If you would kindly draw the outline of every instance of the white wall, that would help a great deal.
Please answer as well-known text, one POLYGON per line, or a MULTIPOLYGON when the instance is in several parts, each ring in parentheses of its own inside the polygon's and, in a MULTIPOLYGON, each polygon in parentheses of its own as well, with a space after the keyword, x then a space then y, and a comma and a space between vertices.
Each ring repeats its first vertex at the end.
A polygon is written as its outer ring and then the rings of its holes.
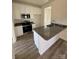
POLYGON ((14 25, 12 21, 12 43, 14 44, 16 42, 16 38, 15 34, 14 25))
POLYGON ((64 20, 68 19, 67 18, 67 0, 54 0, 52 4, 52 20, 54 18, 64 20))
POLYGON ((56 19, 53 18, 52 20, 56 20, 54 22, 52 21, 53 24, 55 22, 57 24, 67 25, 67 19, 58 19, 54 18, 56 19))
MULTIPOLYGON (((38 27, 40 23, 40 27, 42 25, 41 22, 42 24, 41 15, 41 8, 38 7, 25 4, 17 3, 13 2, 12 7, 13 7, 12 11, 13 9, 13 19, 21 19, 21 14, 23 13, 27 13, 25 14, 30 13, 31 15, 31 21, 35 22, 36 26, 38 27)), ((14 20, 15 22, 17 21, 15 20, 14 20)))
POLYGON ((52 20, 55 20, 57 22, 55 23, 67 25, 67 0, 54 0, 52 4, 52 14, 51 12, 52 16, 52 20))
POLYGON ((52 7, 51 10, 51 16, 52 14, 51 19, 56 21, 56 23, 61 24, 67 25, 67 0, 50 0, 52 1, 42 6, 42 18, 44 21, 44 8, 51 6, 52 7))

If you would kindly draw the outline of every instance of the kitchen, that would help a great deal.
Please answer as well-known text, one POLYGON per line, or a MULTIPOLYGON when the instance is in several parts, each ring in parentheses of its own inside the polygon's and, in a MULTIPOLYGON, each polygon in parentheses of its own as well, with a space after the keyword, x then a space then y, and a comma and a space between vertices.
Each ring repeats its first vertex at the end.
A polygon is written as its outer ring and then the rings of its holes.
MULTIPOLYGON (((66 41, 67 41, 67 28, 66 30, 67 24, 67 18, 66 11, 67 13, 66 8, 66 0, 62 1, 64 0, 59 1, 57 0, 54 1, 50 0, 51 1, 46 0, 45 2, 42 0, 43 1, 42 3, 38 1, 40 3, 33 3, 35 2, 30 3, 28 2, 29 3, 24 3, 22 0, 22 2, 18 0, 13 0, 13 6, 12 4, 13 10, 13 16, 12 16, 13 18, 14 30, 15 28, 14 32, 15 30, 16 41, 15 43, 19 41, 18 39, 17 41, 17 38, 22 36, 26 34, 29 35, 28 32, 32 32, 33 34, 33 38, 32 38, 34 42, 34 43, 40 52, 40 49, 46 49, 41 51, 42 53, 39 52, 40 54, 41 55, 45 53, 46 50, 47 52, 48 48, 49 48, 57 41, 58 41, 59 37, 60 38, 66 41), (56 35, 56 39, 54 40, 56 40, 53 44, 52 42, 51 45, 50 44, 48 45, 49 44, 45 44, 49 46, 48 47, 42 48, 38 48, 38 44, 39 45, 36 40, 35 37, 38 36, 38 35, 42 37, 42 38, 47 36, 48 38, 52 36, 50 35, 56 35), (41 33, 41 32, 43 31, 43 37, 42 34, 38 34, 41 33), (53 29, 55 29, 53 30, 52 31, 52 32, 49 30, 53 29), (38 28, 40 30, 35 30, 38 28), (53 28, 52 26, 53 26, 55 27, 53 28), (43 29, 41 28, 42 26, 43 28, 43 29), (34 34, 37 33, 37 35, 34 34), (50 34, 53 33, 55 34, 50 34), (53 25, 51 24, 55 24, 53 25), (41 29, 42 31, 40 31, 41 29), (44 31, 45 29, 45 33, 44 31)), ((53 41, 51 41, 51 39, 49 43, 53 41)), ((29 0, 25 1, 27 2, 27 1, 29 0)))
MULTIPOLYGON (((21 15, 22 14, 30 14, 30 18, 28 19, 26 19, 26 20, 30 20, 29 21, 34 23, 33 25, 32 23, 32 28, 38 27, 43 25, 39 25, 41 22, 42 24, 41 17, 41 12, 40 8, 36 7, 34 7, 27 5, 27 6, 23 4, 17 3, 13 3, 13 20, 14 24, 17 23, 23 23, 21 22, 25 21, 25 18, 24 20, 21 15), (27 7, 27 11, 26 9, 27 7), (21 5, 21 6, 20 7, 20 5, 21 5), (15 8, 15 6, 16 6, 16 7, 15 8), (23 11, 23 9, 24 9, 24 10, 23 11), (41 21, 38 21, 39 20, 41 21)), ((18 36, 23 35, 23 33, 22 26, 18 27, 21 29, 17 30, 19 29, 15 29, 17 33, 18 30, 19 32, 15 35, 18 36), (20 34, 20 32, 21 32, 21 33, 20 34)), ((17 28, 17 27, 16 26, 16 28, 17 28)))

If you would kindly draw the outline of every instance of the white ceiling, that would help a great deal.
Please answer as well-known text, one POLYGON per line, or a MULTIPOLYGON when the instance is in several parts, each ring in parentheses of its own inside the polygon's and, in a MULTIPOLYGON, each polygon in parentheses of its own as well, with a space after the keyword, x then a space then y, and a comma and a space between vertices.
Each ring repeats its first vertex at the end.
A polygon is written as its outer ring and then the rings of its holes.
POLYGON ((49 1, 50 0, 13 0, 14 2, 18 2, 22 3, 20 2, 24 3, 28 4, 26 3, 33 4, 39 6, 41 6, 49 1))

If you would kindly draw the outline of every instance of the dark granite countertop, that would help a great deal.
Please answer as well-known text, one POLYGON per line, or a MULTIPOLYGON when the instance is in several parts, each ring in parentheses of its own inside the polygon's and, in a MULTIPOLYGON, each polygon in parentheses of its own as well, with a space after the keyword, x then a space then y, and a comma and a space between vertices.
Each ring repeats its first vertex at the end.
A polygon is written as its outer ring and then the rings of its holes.
POLYGON ((63 30, 67 28, 67 26, 65 25, 60 25, 56 24, 49 27, 45 28, 44 27, 44 26, 33 29, 41 36, 46 40, 49 40, 50 39, 57 34, 63 30))
MULTIPOLYGON (((21 25, 25 24, 27 25, 27 21, 22 21, 24 22, 19 22, 14 24, 14 26, 23 26, 21 25)), ((30 22, 30 24, 34 24, 34 22, 30 22)))

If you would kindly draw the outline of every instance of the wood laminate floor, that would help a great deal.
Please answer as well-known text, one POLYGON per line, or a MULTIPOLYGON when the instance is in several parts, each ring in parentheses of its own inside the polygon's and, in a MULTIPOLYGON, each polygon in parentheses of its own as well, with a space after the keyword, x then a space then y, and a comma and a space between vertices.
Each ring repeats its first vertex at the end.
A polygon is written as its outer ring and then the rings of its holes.
POLYGON ((41 56, 38 52, 38 50, 35 45, 33 39, 33 33, 29 32, 31 33, 26 33, 22 36, 17 38, 19 39, 17 41, 14 45, 15 55, 15 59, 67 59, 67 42, 61 39, 60 39, 53 45, 42 55, 41 56))

